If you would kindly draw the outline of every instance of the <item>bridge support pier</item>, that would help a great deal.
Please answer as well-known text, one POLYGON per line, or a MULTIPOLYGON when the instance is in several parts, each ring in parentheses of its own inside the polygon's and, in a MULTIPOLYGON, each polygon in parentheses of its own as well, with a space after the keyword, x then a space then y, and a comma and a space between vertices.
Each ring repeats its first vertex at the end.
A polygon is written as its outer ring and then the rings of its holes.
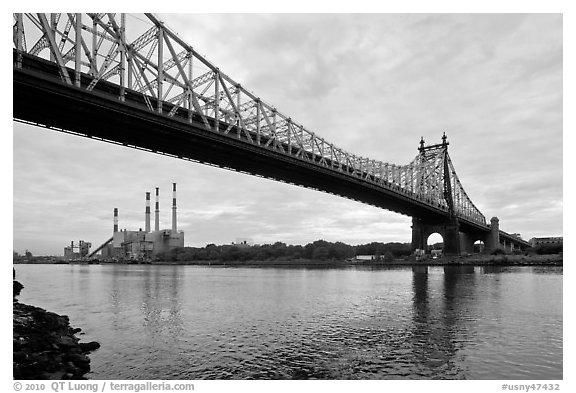
POLYGON ((412 250, 421 249, 425 250, 427 247, 427 240, 430 235, 434 233, 438 233, 443 237, 444 245, 444 255, 460 255, 461 249, 461 236, 458 223, 450 222, 425 222, 422 218, 413 217, 412 222, 412 250))
POLYGON ((485 243, 486 248, 488 252, 492 252, 502 247, 500 243, 499 220, 496 216, 491 219, 491 226, 490 224, 491 232, 487 235, 485 243))
POLYGON ((500 237, 499 220, 496 216, 491 219, 490 231, 473 230, 464 232, 461 232, 458 222, 448 221, 431 221, 413 216, 412 221, 412 251, 419 249, 426 250, 428 237, 434 233, 438 233, 444 238, 444 255, 456 255, 474 253, 474 244, 478 239, 484 243, 484 252, 491 253, 499 249, 509 252, 513 252, 516 250, 522 250, 522 246, 514 241, 514 239, 500 237))
POLYGON ((459 237, 460 235, 460 249, 461 253, 468 254, 474 253, 474 248, 475 238, 470 234, 464 232, 460 232, 459 237))

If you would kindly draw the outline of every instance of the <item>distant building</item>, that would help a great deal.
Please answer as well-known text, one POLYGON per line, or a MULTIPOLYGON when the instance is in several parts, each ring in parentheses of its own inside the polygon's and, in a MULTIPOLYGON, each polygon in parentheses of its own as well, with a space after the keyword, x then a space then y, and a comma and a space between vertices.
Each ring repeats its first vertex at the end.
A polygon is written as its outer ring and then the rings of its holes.
POLYGON ((64 260, 82 259, 88 256, 91 245, 91 243, 80 240, 76 246, 74 245, 74 241, 71 241, 71 245, 64 248, 64 260), (78 250, 77 252, 74 250, 78 250))
POLYGON ((348 259, 348 261, 353 262, 361 262, 378 260, 380 257, 376 255, 356 255, 355 257, 348 259))
POLYGON ((128 260, 149 260, 162 253, 167 253, 176 248, 184 247, 184 231, 177 231, 176 196, 176 183, 173 183, 172 224, 172 229, 159 229, 159 188, 156 189, 155 230, 151 232, 150 223, 150 193, 146 192, 145 231, 141 227, 138 231, 118 230, 118 209, 114 208, 114 227, 112 237, 95 251, 98 252, 101 248, 102 254, 102 258, 107 259, 128 260))
POLYGON ((431 251, 431 255, 433 258, 437 258, 442 256, 443 252, 442 250, 434 249, 432 250, 431 251))
POLYGON ((114 232, 112 240, 110 244, 102 249, 102 256, 105 257, 120 259, 149 259, 155 257, 161 253, 166 253, 175 248, 184 247, 184 232, 172 232, 172 230, 164 230, 149 232, 141 231, 128 231, 125 229, 122 231, 114 232))
POLYGON ((253 246, 253 242, 252 239, 246 238, 236 238, 236 241, 231 243, 233 244, 232 245, 239 247, 249 247, 253 246))
POLYGON ((563 237, 535 237, 528 240, 532 247, 533 247, 544 244, 549 245, 556 245, 563 244, 563 237))

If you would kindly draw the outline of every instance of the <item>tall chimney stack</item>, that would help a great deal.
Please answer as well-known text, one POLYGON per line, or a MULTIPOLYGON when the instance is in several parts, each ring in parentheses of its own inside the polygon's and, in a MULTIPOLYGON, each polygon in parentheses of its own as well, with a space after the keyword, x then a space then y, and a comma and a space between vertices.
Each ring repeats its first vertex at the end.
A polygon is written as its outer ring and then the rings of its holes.
POLYGON ((145 221, 145 232, 150 232, 150 192, 146 192, 146 202, 145 221))
POLYGON ((118 232, 118 208, 114 208, 114 224, 113 231, 114 233, 118 232))
POLYGON ((159 189, 160 188, 156 187, 156 192, 155 211, 155 231, 159 231, 159 189))
POLYGON ((176 208, 177 210, 176 203, 176 183, 173 183, 173 195, 172 214, 172 231, 173 233, 177 233, 177 217, 176 208))

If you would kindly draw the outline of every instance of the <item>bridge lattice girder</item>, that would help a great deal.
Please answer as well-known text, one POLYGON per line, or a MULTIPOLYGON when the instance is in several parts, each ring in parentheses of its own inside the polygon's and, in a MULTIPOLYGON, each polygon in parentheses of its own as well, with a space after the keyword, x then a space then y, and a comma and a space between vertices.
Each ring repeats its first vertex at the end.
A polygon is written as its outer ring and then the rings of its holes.
MULTIPOLYGON (((118 99, 124 100, 127 90, 141 94, 143 101, 150 111, 172 117, 177 116, 187 118, 190 122, 199 117, 207 131, 220 133, 318 165, 353 176, 426 204, 449 215, 451 203, 457 216, 481 225, 486 225, 485 218, 474 205, 462 187, 445 148, 427 150, 407 165, 397 165, 352 154, 338 147, 299 124, 243 87, 202 56, 154 15, 145 13, 145 29, 126 24, 126 14, 101 13, 77 14, 28 14, 14 14, 13 38, 15 51, 42 57, 57 64, 63 82, 91 91, 103 80, 120 86, 118 99), (449 171, 451 196, 445 195, 445 162, 449 171), (86 75, 91 79, 85 84, 86 75)), ((22 66, 17 59, 15 67, 22 66)))
POLYGON ((454 213, 457 217, 466 219, 473 222, 481 223, 485 223, 485 217, 473 203, 466 193, 457 175, 447 149, 448 144, 444 143, 434 147, 425 149, 408 165, 403 167, 403 171, 409 175, 405 176, 409 188, 421 198, 432 204, 437 204, 443 209, 451 213, 451 204, 454 213), (447 187, 446 181, 450 182, 450 187, 447 187))

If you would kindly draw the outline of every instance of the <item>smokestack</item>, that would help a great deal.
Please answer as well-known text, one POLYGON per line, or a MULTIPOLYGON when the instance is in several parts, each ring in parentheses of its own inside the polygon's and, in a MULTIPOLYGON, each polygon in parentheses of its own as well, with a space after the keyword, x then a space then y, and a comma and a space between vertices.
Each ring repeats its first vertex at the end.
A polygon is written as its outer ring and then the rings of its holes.
POLYGON ((155 211, 155 231, 159 231, 159 189, 160 188, 156 187, 156 192, 155 211))
POLYGON ((113 233, 118 232, 118 208, 114 208, 114 224, 113 233))
POLYGON ((146 192, 146 201, 145 220, 145 232, 150 232, 150 192, 146 192))
POLYGON ((173 196, 172 215, 172 232, 175 233, 177 232, 177 222, 176 203, 176 183, 173 183, 173 196))

